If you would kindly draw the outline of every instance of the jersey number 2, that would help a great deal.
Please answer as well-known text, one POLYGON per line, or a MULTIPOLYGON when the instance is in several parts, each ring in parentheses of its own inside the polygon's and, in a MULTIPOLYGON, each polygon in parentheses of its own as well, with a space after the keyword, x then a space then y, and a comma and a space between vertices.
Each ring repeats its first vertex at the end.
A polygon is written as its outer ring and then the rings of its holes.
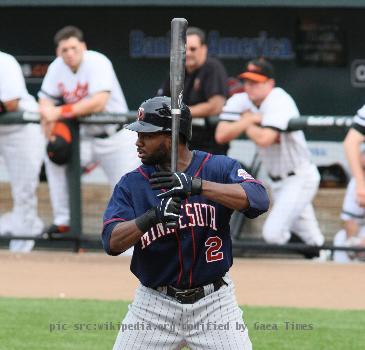
POLYGON ((211 262, 218 261, 223 259, 223 252, 219 252, 219 251, 222 246, 222 241, 219 237, 215 236, 211 237, 210 237, 206 240, 205 245, 208 249, 206 251, 206 260, 208 263, 211 262))

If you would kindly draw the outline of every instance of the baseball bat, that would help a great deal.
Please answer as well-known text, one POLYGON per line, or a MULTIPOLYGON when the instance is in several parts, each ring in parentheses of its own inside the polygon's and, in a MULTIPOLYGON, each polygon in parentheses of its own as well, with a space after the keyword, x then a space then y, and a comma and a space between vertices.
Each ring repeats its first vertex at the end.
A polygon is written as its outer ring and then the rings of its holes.
POLYGON ((179 131, 181 110, 181 106, 183 95, 185 72, 186 42, 186 32, 188 24, 187 20, 184 18, 173 18, 171 22, 171 39, 170 62, 170 81, 171 101, 172 123, 172 139, 171 162, 171 171, 175 172, 177 169, 178 153, 179 135, 179 131))

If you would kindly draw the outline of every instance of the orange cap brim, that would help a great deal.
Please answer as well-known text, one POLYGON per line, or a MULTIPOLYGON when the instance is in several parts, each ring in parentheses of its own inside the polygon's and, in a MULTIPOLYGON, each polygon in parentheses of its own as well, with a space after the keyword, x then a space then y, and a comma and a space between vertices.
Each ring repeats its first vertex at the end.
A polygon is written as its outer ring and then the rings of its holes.
POLYGON ((240 78, 250 80, 257 82, 265 82, 270 79, 269 78, 263 75, 257 73, 251 72, 244 72, 239 75, 240 78))

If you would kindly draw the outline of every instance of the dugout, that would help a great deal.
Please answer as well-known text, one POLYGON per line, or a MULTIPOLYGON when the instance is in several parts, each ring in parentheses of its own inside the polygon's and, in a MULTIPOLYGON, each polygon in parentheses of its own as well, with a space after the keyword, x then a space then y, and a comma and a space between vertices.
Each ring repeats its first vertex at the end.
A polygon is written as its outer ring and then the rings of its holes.
MULTIPOLYGON (((362 96, 365 80, 364 44, 360 35, 362 28, 362 19, 365 14, 365 1, 348 0, 286 1, 282 0, 222 1, 154 1, 80 0, 76 2, 67 0, 46 1, 42 0, 0 0, 0 49, 16 56, 22 65, 29 91, 36 94, 48 65, 54 57, 53 35, 61 27, 68 24, 75 24, 83 29, 89 47, 106 54, 112 61, 131 109, 136 109, 142 100, 154 94, 169 72, 169 30, 171 17, 186 17, 190 24, 200 26, 207 31, 211 54, 221 58, 230 76, 238 74, 247 60, 263 54, 274 62, 277 72, 277 82, 294 96, 303 115, 351 115, 365 102, 362 96)), ((82 224, 76 217, 77 227, 82 224)), ((89 234, 89 230, 84 228, 83 232, 89 234)), ((334 130, 328 130, 332 135, 334 130)))
POLYGON ((29 90, 36 94, 44 72, 54 53, 52 38, 56 30, 67 24, 75 24, 83 29, 89 47, 104 53, 112 60, 131 109, 136 109, 141 101, 154 94, 169 72, 169 30, 171 17, 186 17, 191 25, 200 26, 207 31, 211 54, 219 57, 227 68, 229 75, 234 76, 242 70, 244 62, 253 57, 263 55, 271 59, 276 66, 278 86, 282 85, 295 99, 303 115, 350 115, 364 104, 365 70, 365 43, 362 36, 365 13, 365 0, 174 0, 0 0, 0 49, 14 55, 22 62, 29 90))

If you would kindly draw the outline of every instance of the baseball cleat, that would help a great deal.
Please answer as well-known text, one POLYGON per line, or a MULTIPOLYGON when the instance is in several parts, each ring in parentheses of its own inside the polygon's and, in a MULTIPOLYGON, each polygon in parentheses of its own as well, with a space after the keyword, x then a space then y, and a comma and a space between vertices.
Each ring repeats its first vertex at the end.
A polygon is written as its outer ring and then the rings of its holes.
POLYGON ((51 224, 43 233, 43 237, 48 238, 60 238, 64 236, 66 234, 70 233, 70 226, 66 225, 59 225, 51 224))

